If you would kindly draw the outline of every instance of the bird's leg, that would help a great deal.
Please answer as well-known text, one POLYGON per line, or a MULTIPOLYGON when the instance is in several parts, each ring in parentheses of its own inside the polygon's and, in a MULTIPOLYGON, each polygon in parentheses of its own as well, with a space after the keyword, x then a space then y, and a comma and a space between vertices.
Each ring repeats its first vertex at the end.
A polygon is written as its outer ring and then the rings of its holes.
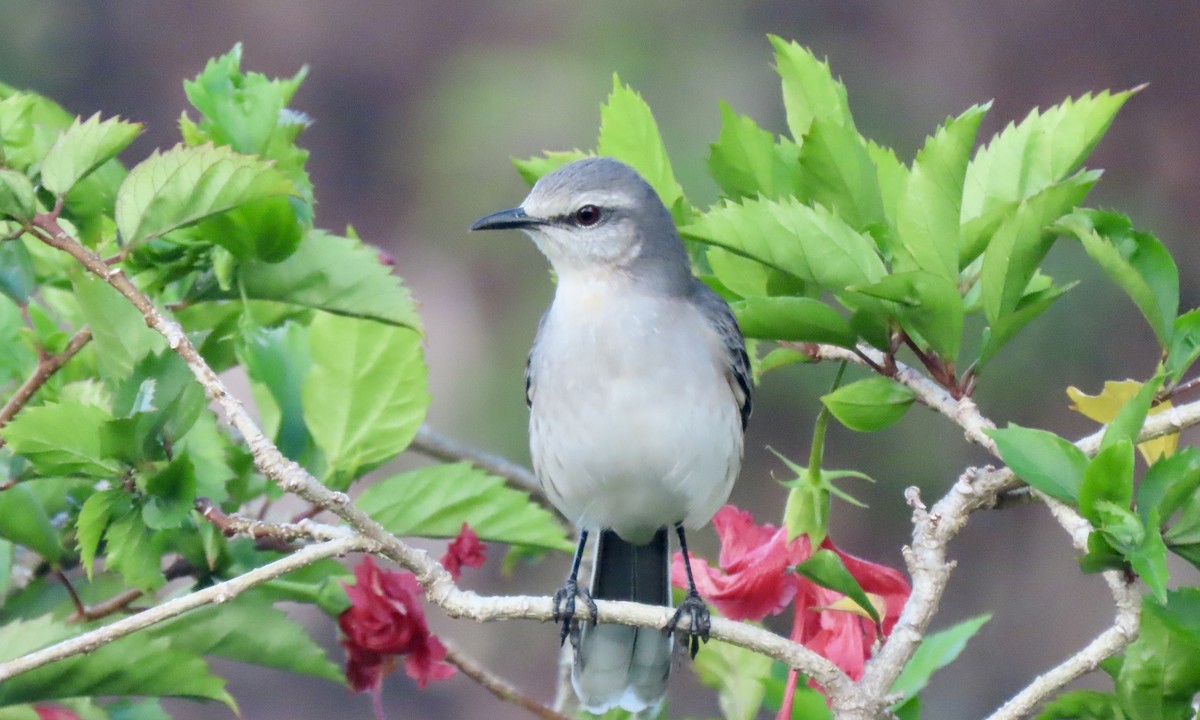
POLYGON ((586 530, 581 530, 579 542, 574 557, 570 573, 563 587, 556 592, 553 598, 553 621, 562 623, 560 642, 561 645, 571 633, 576 610, 575 605, 577 596, 587 604, 590 619, 593 624, 597 621, 597 608, 589 592, 577 584, 577 576, 589 534, 586 530))
POLYGON ((708 642, 711 623, 710 611, 696 589, 691 568, 683 524, 677 524, 675 528, 679 539, 688 585, 685 597, 668 623, 665 629, 667 633, 674 632, 685 611, 689 616, 689 625, 685 630, 690 656, 694 659, 699 649, 701 641, 708 642))

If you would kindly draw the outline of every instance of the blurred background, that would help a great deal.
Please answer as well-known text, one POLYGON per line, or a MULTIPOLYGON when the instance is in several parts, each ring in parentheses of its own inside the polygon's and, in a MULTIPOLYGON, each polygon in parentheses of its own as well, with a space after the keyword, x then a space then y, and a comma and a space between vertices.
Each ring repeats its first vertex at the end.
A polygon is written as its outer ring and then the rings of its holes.
MULTIPOLYGON (((847 86, 860 131, 909 158, 938 123, 974 103, 996 100, 979 136, 984 139, 1030 111, 1085 92, 1150 85, 1129 101, 1089 164, 1106 170, 1090 204, 1122 210, 1165 242, 1180 264, 1183 308, 1200 304, 1200 248, 1191 231, 1200 221, 1194 189, 1200 182, 1200 46, 1194 42, 1200 4, 1153 0, 1061 0, 1057 2, 924 0, 897 4, 851 0, 618 0, 607 2, 416 0, 209 0, 73 0, 0 0, 0 81, 45 93, 78 114, 121 114, 148 127, 124 157, 134 160, 178 140, 177 118, 187 107, 180 82, 242 40, 245 69, 289 76, 306 63, 311 73, 292 104, 316 120, 303 137, 316 190, 318 224, 338 231, 352 223, 363 238, 387 250, 422 305, 434 399, 430 421, 437 430, 528 463, 521 376, 526 351, 553 289, 544 261, 520 236, 470 236, 465 229, 477 216, 518 203, 527 190, 508 161, 550 149, 591 148, 614 71, 641 92, 654 110, 677 174, 692 202, 703 208, 718 196, 703 170, 709 143, 718 136, 718 98, 775 132, 785 128, 767 32, 796 40, 827 57, 847 86)), ((980 717, 1103 629, 1113 614, 1102 579, 1080 575, 1066 536, 1039 505, 979 513, 949 551, 958 564, 935 628, 982 613, 995 614, 956 664, 935 677, 925 696, 926 718, 980 717)), ((1095 394, 1105 379, 1146 378, 1158 357, 1152 335, 1132 306, 1076 248, 1063 244, 1049 258, 1054 277, 1083 282, 1014 341, 981 379, 976 398, 992 419, 1050 428, 1073 438, 1093 431, 1092 423, 1068 410, 1067 385, 1095 394)), ((915 484, 932 503, 967 465, 986 462, 947 421, 917 406, 900 425, 867 437, 838 428, 830 433, 827 465, 864 470, 879 482, 850 487, 871 509, 835 505, 832 534, 841 548, 901 568, 900 548, 911 532, 901 491, 915 484)), ((780 522, 786 470, 767 448, 804 460, 814 416, 835 368, 801 366, 770 374, 758 390, 742 477, 731 500, 763 521, 780 522)), ((435 629, 540 700, 552 698, 558 634, 552 627, 521 622, 476 625, 431 614, 435 629)), ((221 666, 246 718, 370 717, 370 701, 333 684, 228 664, 221 666)), ((390 718, 525 718, 462 677, 419 691, 401 672, 387 679, 385 703, 390 718)), ((559 585, 569 558, 555 557, 504 578, 495 550, 486 568, 466 574, 464 583, 483 592, 547 594, 559 585)), ((670 717, 716 715, 715 698, 682 666, 674 675, 670 717)), ((167 705, 177 718, 224 717, 224 708, 174 701, 167 705)), ((332 622, 313 616, 312 629, 341 662, 332 622)), ((716 535, 707 529, 694 540, 699 555, 715 555, 716 535)), ((1086 686, 1108 688, 1102 677, 1086 686)))

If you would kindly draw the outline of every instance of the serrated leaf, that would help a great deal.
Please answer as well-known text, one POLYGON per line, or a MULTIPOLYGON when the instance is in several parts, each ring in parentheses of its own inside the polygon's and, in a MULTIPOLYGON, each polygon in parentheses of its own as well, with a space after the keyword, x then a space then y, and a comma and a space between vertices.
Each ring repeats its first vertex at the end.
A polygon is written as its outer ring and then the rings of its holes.
POLYGON ((1027 293, 1021 298, 1013 312, 1002 317, 985 329, 978 362, 980 368, 987 364, 1014 335, 1026 325, 1044 312, 1061 296, 1076 286, 1079 282, 1073 282, 1064 286, 1052 286, 1046 289, 1027 293))
POLYGON ((826 304, 809 298, 786 297, 747 297, 731 303, 744 337, 788 341, 817 342, 829 343, 853 348, 857 336, 850 327, 848 319, 826 304))
POLYGON ((860 231, 886 224, 876 166, 868 154, 865 142, 851 124, 843 124, 837 118, 819 117, 813 119, 811 126, 800 147, 800 164, 803 170, 800 176, 800 197, 810 204, 823 206, 831 209, 853 228, 860 231))
POLYGON ((59 540, 58 534, 50 520, 45 508, 29 488, 21 483, 0 492, 0 536, 31 549, 55 565, 64 552, 59 540))
POLYGON ((865 147, 868 155, 875 166, 883 210, 889 225, 893 227, 897 224, 898 208, 908 180, 909 170, 897 157, 892 149, 868 140, 865 147))
POLYGON ((111 489, 93 493, 84 503, 80 510, 76 524, 76 541, 80 555, 80 561, 89 579, 93 577, 94 563, 99 545, 112 517, 126 513, 130 503, 127 495, 123 490, 111 489))
POLYGON ((142 124, 126 122, 115 116, 102 121, 98 112, 86 121, 77 118, 71 126, 61 134, 44 158, 41 168, 41 183, 47 190, 59 197, 66 195, 76 183, 104 163, 113 158, 134 140, 142 131, 142 124))
POLYGON ((1134 231, 1130 222, 1125 216, 1088 210, 1081 210, 1061 219, 1055 228, 1078 239, 1087 253, 1116 284, 1129 295, 1164 347, 1169 346, 1178 308, 1179 296, 1178 270, 1168 250, 1152 235, 1134 231))
POLYGON ((191 512, 196 496, 196 475, 190 459, 185 455, 179 455, 167 465, 147 480, 145 485, 146 501, 142 508, 142 519, 148 529, 155 530, 180 528, 191 512))
POLYGON ((1000 222, 987 242, 980 277, 983 306, 990 325, 994 324, 1015 310, 1042 261, 1053 244, 1055 235, 1047 230, 1059 217, 1073 208, 1082 200, 1098 178, 1098 173, 1081 172, 1022 201, 1000 222))
POLYGON ((465 521, 483 540, 569 551, 573 547, 552 515, 531 501, 527 493, 507 487, 505 481, 465 463, 457 463, 427 467, 388 478, 366 489, 355 503, 394 534, 433 537, 455 537, 465 521))
POLYGON ((543 176, 577 160, 592 156, 588 153, 577 149, 569 151, 547 151, 541 156, 536 156, 525 159, 512 158, 511 161, 522 178, 531 185, 543 176))
POLYGON ((301 389, 312 364, 308 328, 294 321, 275 328, 248 328, 243 331, 243 342, 239 344, 238 355, 255 387, 255 398, 264 418, 262 425, 264 432, 273 437, 277 446, 288 458, 305 463, 313 447, 313 440, 305 422, 301 399, 301 389), (271 406, 272 412, 264 412, 267 405, 271 406))
MULTIPOLYGON (((674 213, 678 202, 683 201, 683 190, 675 178, 657 124, 647 103, 636 91, 621 82, 614 73, 612 90, 601 110, 601 124, 596 148, 598 155, 613 157, 633 167, 655 189, 664 205, 674 213)), ((686 219, 676 216, 677 223, 686 219)))
POLYGON ((214 656, 319 677, 339 683, 344 682, 344 674, 302 626, 263 600, 261 591, 253 591, 238 597, 234 602, 205 608, 151 629, 148 634, 168 641, 172 649, 181 650, 197 655, 214 656))
POLYGON ((808 558, 796 566, 796 571, 821 587, 843 594, 857 605, 859 614, 864 614, 877 624, 881 622, 879 611, 847 568, 841 558, 832 550, 823 548, 817 550, 808 558))
POLYGON ((857 232, 838 217, 822 207, 809 207, 793 199, 786 198, 781 200, 755 199, 738 203, 726 202, 709 210, 694 223, 680 230, 682 234, 697 241, 721 247, 753 259, 833 292, 841 292, 848 286, 874 283, 886 273, 871 239, 857 232))
MULTIPOLYGON (((1028 198, 1061 181, 1078 169, 1106 131, 1116 113, 1133 91, 1111 94, 1106 91, 1094 96, 1088 94, 1076 99, 1068 99, 1059 105, 1040 112, 1035 109, 1020 124, 1011 124, 977 152, 966 171, 962 208, 962 221, 966 223, 1004 205, 1028 198)), ((968 251, 966 261, 974 257, 968 251)))
POLYGON ((33 184, 27 176, 20 172, 7 168, 0 167, 0 219, 7 218, 18 220, 31 220, 37 211, 37 202, 33 184))
MULTIPOLYGON (((1110 432, 1131 441, 1135 440, 1146 417, 1168 411, 1172 408, 1171 401, 1165 401, 1150 408, 1150 403, 1157 392, 1160 383, 1154 382, 1148 391, 1144 384, 1133 380, 1105 382, 1102 392, 1094 396, 1088 395, 1072 385, 1065 391, 1073 403, 1070 408, 1101 424, 1108 424, 1114 421, 1123 408, 1130 407, 1130 414, 1122 419, 1122 424, 1108 427, 1105 434, 1106 442, 1110 432), (1129 405, 1136 400, 1138 405, 1129 405)), ((1153 463, 1161 457, 1174 454, 1178 443, 1178 434, 1173 434, 1139 444, 1138 448, 1148 464, 1153 463)))
POLYGON ((954 661, 964 649, 966 645, 991 618, 991 614, 984 614, 961 622, 949 628, 925 636, 915 652, 893 684, 890 692, 903 698, 895 704, 899 705, 916 696, 927 685, 932 674, 954 661))
POLYGON ((707 164, 710 174, 727 197, 734 199, 761 195, 772 199, 795 195, 799 189, 799 147, 792 141, 782 138, 777 140, 773 134, 760 128, 751 118, 739 115, 724 101, 719 102, 722 126, 716 143, 711 144, 707 164))
POLYGON ((155 547, 152 534, 144 522, 139 508, 133 507, 120 516, 112 519, 104 535, 107 549, 106 567, 118 571, 131 586, 148 592, 161 586, 165 581, 160 565, 162 555, 155 547))
POLYGON ((1001 457, 1017 476, 1033 487, 1059 500, 1072 504, 1076 502, 1084 473, 1089 463, 1088 457, 1077 447, 1063 438, 1043 430, 1026 428, 1011 423, 1005 428, 985 431, 995 442, 1001 457))
POLYGON ((964 318, 964 303, 954 282, 933 273, 918 270, 887 275, 875 284, 853 288, 856 293, 887 302, 890 306, 890 312, 921 344, 926 345, 943 358, 952 362, 957 358, 962 338, 964 318))
POLYGON ((344 488, 360 474, 390 459, 407 447, 424 418, 429 402, 426 368, 421 347, 421 336, 413 329, 318 312, 309 326, 310 350, 313 364, 301 390, 305 420, 316 444, 323 451, 326 462, 325 478, 337 487, 344 488))
POLYGON ((755 652, 715 640, 705 645, 705 652, 697 655, 693 667, 700 682, 718 692, 718 701, 724 720, 752 720, 757 717, 764 698, 763 678, 768 675, 773 660, 755 652))
POLYGON ((876 431, 897 422, 907 411, 916 398, 912 390, 888 378, 882 377, 872 377, 840 387, 833 392, 821 397, 822 404, 847 428, 862 432, 876 431))
POLYGON ((314 231, 304 236, 295 252, 278 264, 249 259, 238 264, 235 283, 225 291, 214 283, 198 288, 193 296, 194 300, 243 299, 276 301, 352 317, 359 317, 420 330, 421 324, 410 292, 381 260, 377 250, 354 239, 314 231))
POLYGON ((166 348, 166 341, 160 334, 149 328, 140 312, 116 290, 101 280, 81 274, 73 278, 73 289, 79 301, 80 313, 92 332, 99 370, 106 380, 120 381, 131 373, 135 364, 151 353, 163 352, 166 348))
POLYGON ((269 263, 277 263, 287 258, 295 251, 311 224, 305 217, 311 213, 298 199, 284 194, 250 200, 230 210, 203 219, 197 227, 199 237, 210 239, 238 260, 256 259, 269 263))
POLYGON ((948 119, 926 143, 916 156, 896 212, 896 221, 899 240, 917 267, 954 283, 958 279, 961 206, 965 173, 978 127, 990 104, 974 106, 956 118, 948 119))
MULTIPOLYGON (((171 696, 209 699, 221 702, 236 710, 236 705, 224 688, 224 680, 212 674, 207 664, 192 653, 172 649, 166 640, 152 638, 149 633, 134 633, 82 655, 76 655, 7 679, 0 686, 0 706, 43 700, 88 696, 134 695, 156 697, 171 696)), ((83 629, 46 615, 27 620, 13 620, 0 627, 0 661, 8 660, 79 634, 83 629)))
POLYGON ((156 152, 132 169, 118 191, 115 213, 115 220, 124 244, 134 245, 248 202, 274 196, 285 196, 295 192, 292 182, 268 162, 256 157, 238 154, 226 148, 209 145, 193 148, 179 145, 164 153, 156 152))
POLYGON ((829 119, 841 125, 853 128, 854 124, 849 109, 846 90, 843 84, 834 78, 827 62, 820 61, 807 49, 797 43, 787 41, 777 36, 769 35, 769 39, 775 50, 776 69, 781 78, 783 99, 790 133, 798 142, 807 135, 814 120, 818 118, 829 119))
POLYGON ((118 464, 102 452, 101 433, 103 426, 111 418, 106 411, 93 405, 74 402, 66 402, 26 408, 0 431, 9 449, 31 461, 40 474, 49 476, 62 475, 87 475, 111 479, 118 471, 118 464))

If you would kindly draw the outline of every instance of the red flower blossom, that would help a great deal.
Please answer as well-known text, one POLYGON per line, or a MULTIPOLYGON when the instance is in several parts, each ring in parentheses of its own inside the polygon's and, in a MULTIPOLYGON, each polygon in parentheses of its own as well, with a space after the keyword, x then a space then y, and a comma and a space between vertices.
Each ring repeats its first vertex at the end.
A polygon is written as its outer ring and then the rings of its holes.
MULTIPOLYGON (((802 536, 788 542, 786 530, 769 524, 757 526, 749 512, 740 510, 732 505, 725 505, 712 519, 721 542, 719 568, 712 568, 703 558, 691 557, 691 563, 698 592, 726 617, 736 620, 760 620, 770 614, 776 614, 785 609, 795 596, 803 579, 789 569, 811 555, 808 537, 802 536)), ((673 582, 677 587, 687 588, 681 553, 675 553, 672 571, 673 582)))
POLYGON ((56 705, 34 705, 33 709, 40 720, 81 720, 80 716, 76 713, 62 706, 56 705))
POLYGON ((487 547, 480 540, 477 534, 464 521, 460 533, 449 545, 440 562, 456 581, 460 578, 462 567, 480 568, 486 560, 487 547))
POLYGON ((341 642, 348 654, 346 677, 355 692, 380 690, 383 677, 395 667, 397 656, 405 656, 405 671, 422 688, 430 681, 447 679, 454 674, 456 668, 445 662, 446 648, 429 630, 421 601, 422 590, 411 572, 382 572, 368 555, 355 569, 356 585, 344 585, 352 605, 339 616, 339 625, 345 636, 341 642))

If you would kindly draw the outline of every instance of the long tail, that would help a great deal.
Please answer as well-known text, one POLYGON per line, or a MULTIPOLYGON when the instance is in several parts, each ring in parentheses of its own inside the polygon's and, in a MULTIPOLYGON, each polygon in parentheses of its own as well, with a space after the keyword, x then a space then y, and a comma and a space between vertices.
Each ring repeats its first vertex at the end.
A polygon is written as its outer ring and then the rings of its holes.
MULTIPOLYGON (((671 660, 672 638, 655 628, 636 628, 611 624, 592 626, 584 624, 576 653, 572 677, 574 686, 584 708, 599 715, 617 706, 634 713, 657 706, 664 699, 671 660)), ((647 545, 632 545, 609 530, 601 532, 597 545, 591 592, 594 599, 622 600, 671 606, 669 574, 670 566, 668 528, 659 530, 647 545)))

